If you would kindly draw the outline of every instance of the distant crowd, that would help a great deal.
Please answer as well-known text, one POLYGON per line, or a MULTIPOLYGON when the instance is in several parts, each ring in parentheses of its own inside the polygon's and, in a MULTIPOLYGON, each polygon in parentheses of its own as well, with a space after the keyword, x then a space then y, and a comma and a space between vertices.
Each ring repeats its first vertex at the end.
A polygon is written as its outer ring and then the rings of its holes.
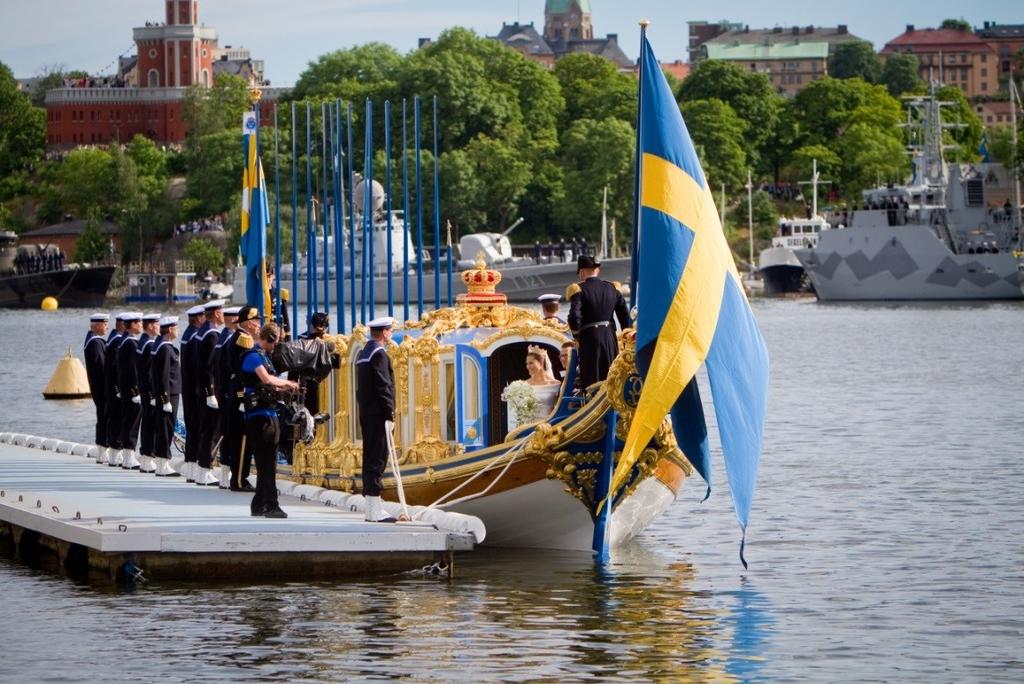
POLYGON ((62 249, 43 253, 31 253, 23 251, 19 251, 14 260, 16 274, 22 275, 61 270, 64 268, 66 257, 62 249))
POLYGON ((593 250, 585 239, 573 237, 568 243, 563 237, 557 243, 549 241, 546 245, 536 240, 533 247, 532 256, 536 263, 570 262, 582 256, 593 256, 593 250))
POLYGON ((224 229, 224 219, 223 215, 219 214, 204 218, 181 223, 175 229, 175 235, 180 235, 188 233, 215 232, 222 232, 224 229))

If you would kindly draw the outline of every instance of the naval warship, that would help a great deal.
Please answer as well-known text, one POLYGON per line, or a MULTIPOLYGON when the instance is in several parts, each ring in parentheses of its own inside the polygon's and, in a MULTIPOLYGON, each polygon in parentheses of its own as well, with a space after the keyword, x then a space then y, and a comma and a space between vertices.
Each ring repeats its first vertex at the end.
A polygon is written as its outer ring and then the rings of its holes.
POLYGON ((1000 165, 986 163, 964 164, 945 162, 942 131, 953 126, 943 124, 941 109, 945 104, 932 95, 915 98, 908 102, 917 115, 911 123, 913 174, 908 184, 882 186, 863 192, 864 207, 851 211, 843 228, 819 232, 816 244, 793 251, 809 277, 819 300, 999 300, 1024 298, 1019 218, 1008 201, 1002 206, 990 206, 991 199, 986 195, 1000 165))

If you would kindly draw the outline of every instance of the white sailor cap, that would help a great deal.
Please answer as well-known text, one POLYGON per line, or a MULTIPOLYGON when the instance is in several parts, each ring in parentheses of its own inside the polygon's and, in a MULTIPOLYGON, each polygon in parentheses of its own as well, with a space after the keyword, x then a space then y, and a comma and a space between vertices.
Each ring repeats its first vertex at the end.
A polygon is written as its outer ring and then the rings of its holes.
POLYGON ((121 311, 123 312, 117 312, 114 317, 115 321, 124 321, 125 319, 125 312, 121 311))
POLYGON ((90 316, 90 322, 108 322, 110 318, 108 314, 100 312, 96 312, 90 316))
POLYGON ((122 320, 126 322, 128 321, 143 320, 143 313, 140 311, 130 311, 122 313, 122 320))
POLYGON ((205 311, 209 311, 224 307, 227 302, 223 299, 215 299, 217 300, 212 300, 206 303, 204 307, 205 311))
POLYGON ((161 328, 167 327, 174 326, 178 325, 179 317, 177 316, 167 316, 162 318, 161 317, 159 324, 161 328))
POLYGON ((231 306, 233 307, 228 307, 224 309, 225 316, 238 316, 242 306, 231 306))
POLYGON ((186 315, 191 317, 203 314, 205 310, 204 306, 200 304, 201 305, 196 305, 190 308, 186 311, 186 315))
POLYGON ((561 295, 557 294, 543 294, 537 297, 537 301, 542 303, 545 302, 556 301, 556 302, 561 300, 561 295))
POLYGON ((157 313, 147 313, 142 316, 142 320, 145 322, 155 322, 161 320, 161 314, 157 313))
POLYGON ((386 329, 394 326, 395 321, 394 317, 384 316, 372 320, 367 324, 370 329, 386 329))

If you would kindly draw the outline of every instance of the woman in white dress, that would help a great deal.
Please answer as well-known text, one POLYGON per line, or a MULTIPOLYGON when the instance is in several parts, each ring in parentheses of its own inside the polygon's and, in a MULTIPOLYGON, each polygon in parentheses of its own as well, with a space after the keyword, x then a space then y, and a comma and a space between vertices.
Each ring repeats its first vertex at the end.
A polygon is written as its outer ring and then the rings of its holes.
POLYGON ((551 414, 562 383, 554 377, 549 355, 542 347, 529 345, 526 357, 526 367, 530 375, 526 382, 530 385, 537 400, 534 421, 545 421, 551 414))

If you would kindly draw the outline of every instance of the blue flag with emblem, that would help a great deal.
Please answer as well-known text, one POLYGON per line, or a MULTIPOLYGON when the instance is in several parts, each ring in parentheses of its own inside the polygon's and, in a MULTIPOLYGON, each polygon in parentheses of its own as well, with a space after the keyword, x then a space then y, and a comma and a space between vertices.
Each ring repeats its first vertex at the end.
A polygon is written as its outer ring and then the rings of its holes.
POLYGON ((766 346, 755 321, 721 225, 714 199, 675 99, 644 32, 642 39, 639 122, 639 212, 634 249, 638 256, 636 345, 638 369, 645 380, 613 480, 612 493, 627 483, 635 462, 668 414, 681 449, 710 486, 708 432, 695 376, 702 363, 706 366, 735 513, 745 537, 761 450, 767 402, 769 361, 766 346))
POLYGON ((243 147, 246 160, 243 176, 241 207, 241 249, 246 271, 246 302, 260 310, 261 315, 266 316, 271 310, 270 290, 266 264, 266 228, 269 224, 269 209, 265 179, 257 145, 258 125, 255 112, 246 112, 243 116, 243 147))

